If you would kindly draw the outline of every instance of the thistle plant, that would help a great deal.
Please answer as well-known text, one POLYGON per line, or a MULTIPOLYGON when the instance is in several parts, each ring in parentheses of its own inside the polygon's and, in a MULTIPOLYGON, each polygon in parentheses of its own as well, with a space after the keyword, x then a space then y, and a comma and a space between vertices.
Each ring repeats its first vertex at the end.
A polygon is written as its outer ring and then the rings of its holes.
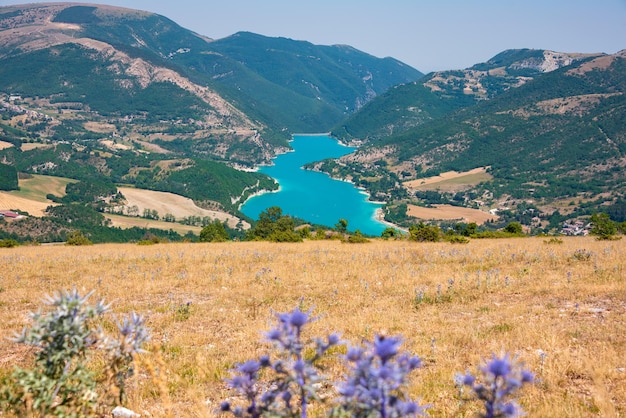
POLYGON ((221 411, 229 412, 238 417, 258 417, 264 415, 284 417, 307 416, 307 407, 312 400, 320 400, 316 392, 317 386, 323 379, 318 372, 317 361, 333 346, 339 343, 339 337, 333 333, 325 339, 314 339, 311 344, 305 344, 302 333, 303 327, 314 320, 309 313, 302 312, 298 307, 291 312, 277 315, 278 322, 277 327, 269 331, 266 335, 267 340, 272 343, 278 352, 277 359, 273 360, 267 355, 262 356, 257 360, 250 360, 238 365, 233 371, 233 378, 226 380, 230 387, 238 391, 245 398, 246 406, 234 406, 229 402, 222 402, 221 411), (261 372, 271 378, 265 382, 258 380, 261 372))
POLYGON ((40 312, 31 314, 34 324, 16 337, 15 341, 35 347, 36 351, 33 368, 28 369, 16 368, 6 381, 2 382, 0 397, 3 409, 11 411, 20 416, 62 416, 66 417, 95 416, 104 395, 97 391, 99 382, 97 376, 88 366, 92 353, 98 349, 106 349, 109 362, 106 366, 116 376, 112 383, 120 388, 119 393, 123 393, 124 380, 128 377, 131 371, 132 356, 139 350, 139 346, 147 339, 147 333, 139 316, 133 316, 130 321, 125 320, 120 328, 122 337, 118 340, 107 337, 100 331, 94 329, 94 321, 108 310, 108 306, 101 301, 92 306, 86 301, 92 293, 82 296, 75 290, 60 293, 54 297, 48 297, 45 302, 53 308, 45 315, 40 312))
POLYGON ((409 399, 405 392, 404 387, 410 372, 421 366, 421 361, 418 357, 399 352, 400 338, 376 336, 373 343, 367 343, 366 348, 358 347, 350 347, 344 359, 351 365, 351 370, 345 381, 339 385, 340 405, 334 412, 335 415, 347 415, 355 417, 379 417, 383 418, 394 417, 423 416, 428 406, 419 406, 417 402, 409 399))
POLYGON ((128 317, 124 318, 122 322, 117 324, 119 334, 118 338, 112 338, 101 334, 99 348, 102 348, 106 354, 106 368, 108 384, 107 387, 114 389, 114 397, 117 403, 121 404, 125 401, 126 389, 126 381, 134 375, 133 363, 136 355, 145 352, 142 347, 150 338, 148 330, 145 326, 144 318, 134 312, 128 317))
POLYGON ((485 410, 479 416, 485 418, 508 417, 518 417, 523 415, 523 411, 516 401, 511 398, 525 383, 533 383, 534 375, 523 367, 516 358, 504 353, 503 357, 492 356, 492 359, 480 368, 482 375, 482 382, 477 382, 477 378, 468 372, 463 375, 459 374, 456 379, 461 385, 469 386, 477 399, 483 402, 485 410))

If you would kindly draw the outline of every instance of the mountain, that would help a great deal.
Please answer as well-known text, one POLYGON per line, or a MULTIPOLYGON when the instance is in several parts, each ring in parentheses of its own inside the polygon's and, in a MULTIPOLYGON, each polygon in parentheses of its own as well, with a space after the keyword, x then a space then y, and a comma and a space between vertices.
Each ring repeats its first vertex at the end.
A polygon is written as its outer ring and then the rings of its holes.
POLYGON ((213 141, 200 141, 195 150, 227 159, 250 163, 267 162, 278 146, 284 146, 291 132, 323 132, 393 85, 418 79, 422 73, 392 58, 380 59, 346 46, 317 46, 307 42, 242 33, 214 41, 196 34, 159 15, 114 7, 53 3, 0 8, 0 57, 3 61, 0 91, 81 108, 92 112, 92 119, 100 117, 123 121, 127 118, 142 119, 152 126, 161 121, 177 124, 194 137, 212 137, 213 141))
POLYGON ((453 70, 430 73, 418 81, 395 86, 386 93, 371 101, 358 112, 351 115, 333 130, 334 134, 343 139, 355 139, 373 140, 402 132, 428 121, 443 117, 454 111, 495 97, 513 88, 519 87, 539 76, 557 69, 602 54, 572 54, 541 50, 522 49, 504 51, 488 61, 463 70, 453 70))
MULTIPOLYGON (((204 207, 238 213, 237 205, 252 193, 277 187, 269 177, 249 170, 287 149, 292 132, 324 132, 394 85, 419 79, 424 74, 392 58, 377 58, 345 45, 324 46, 283 38, 274 38, 243 32, 216 41, 188 30, 165 17, 151 13, 109 6, 73 3, 47 3, 0 7, 0 167, 3 173, 35 173, 67 177, 87 182, 101 181, 169 192, 189 197, 204 207)), ((13 187, 14 181, 2 182, 4 188, 13 187)))
POLYGON ((395 87, 373 100, 332 131, 337 137, 364 145, 355 154, 321 168, 350 178, 380 197, 391 196, 420 204, 448 202, 475 206, 477 202, 493 207, 510 207, 520 202, 542 205, 547 214, 554 211, 583 213, 579 209, 600 210, 621 200, 626 193, 626 125, 626 50, 615 54, 569 54, 540 50, 510 50, 465 70, 431 73, 416 82, 395 87), (428 196, 407 186, 418 184, 415 180, 449 171, 464 172, 485 166, 492 180, 466 187, 458 187, 451 195, 441 191, 428 196))

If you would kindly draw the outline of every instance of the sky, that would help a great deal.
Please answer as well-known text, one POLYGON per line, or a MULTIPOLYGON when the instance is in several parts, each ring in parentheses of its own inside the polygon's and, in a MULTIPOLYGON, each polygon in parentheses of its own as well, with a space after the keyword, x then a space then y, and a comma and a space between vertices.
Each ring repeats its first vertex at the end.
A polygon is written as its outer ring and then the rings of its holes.
MULTIPOLYGON (((523 48, 546 49, 561 52, 614 53, 626 48, 626 0, 276 0, 107 0, 87 1, 81 3, 105 4, 149 11, 165 16, 186 28, 214 39, 221 39, 242 30, 273 37, 279 36, 321 45, 346 44, 380 58, 391 56, 425 73, 441 70, 463 69, 484 61, 507 49, 523 48)), ((29 0, 19 1, 0 0, 0 6, 45 1, 29 0)))

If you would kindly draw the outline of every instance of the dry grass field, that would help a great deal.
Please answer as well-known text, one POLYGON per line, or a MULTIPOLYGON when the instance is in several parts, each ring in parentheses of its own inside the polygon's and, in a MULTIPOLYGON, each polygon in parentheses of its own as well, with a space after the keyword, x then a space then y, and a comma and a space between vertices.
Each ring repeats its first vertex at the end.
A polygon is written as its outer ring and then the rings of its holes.
POLYGON ((404 186, 412 190, 439 190, 448 192, 464 190, 473 185, 478 185, 480 182, 492 180, 492 176, 487 172, 485 167, 480 167, 475 169, 464 172, 449 171, 437 176, 403 182, 404 186))
MULTIPOLYGON (((453 380, 455 372, 475 371, 481 360, 505 351, 517 354, 536 374, 538 382, 522 391, 519 401, 530 417, 626 417, 626 240, 603 242, 588 238, 563 238, 561 243, 548 243, 546 238, 475 240, 466 245, 375 241, 365 244, 345 244, 335 241, 313 241, 296 244, 251 243, 127 245, 100 245, 83 247, 41 246, 0 249, 0 335, 9 336, 29 323, 28 312, 39 309, 43 297, 62 289, 94 290, 93 302, 100 298, 112 303, 112 311, 119 316, 135 311, 145 315, 152 334, 150 353, 141 356, 137 376, 133 379, 128 406, 144 416, 212 417, 221 400, 233 395, 222 383, 232 365, 268 351, 261 334, 274 324, 274 314, 301 306, 320 318, 308 329, 312 337, 338 331, 347 342, 358 343, 379 333, 404 336, 403 348, 422 357, 425 366, 412 374, 410 392, 432 406, 428 413, 433 417, 475 416, 477 404, 461 401, 453 380)), ((4 338, 0 339, 0 375, 16 364, 26 365, 33 352, 4 338)), ((343 372, 338 360, 327 361, 327 373, 331 381, 338 380, 343 372)), ((113 328, 111 316, 101 320, 105 330, 113 328)), ((333 398, 332 387, 327 387, 324 394, 333 398)), ((313 408, 312 415, 321 415, 321 410, 313 408)))
MULTIPOLYGON (((127 187, 119 187, 118 190, 123 193, 127 200, 126 207, 137 206, 139 215, 146 209, 156 210, 161 217, 170 213, 178 219, 191 216, 207 217, 227 222, 230 227, 236 227, 240 219, 234 216, 224 212, 199 208, 191 199, 171 193, 144 190, 127 187)), ((45 209, 54 203, 46 197, 48 193, 60 197, 65 196, 65 188, 68 183, 77 181, 71 179, 52 176, 34 175, 27 179, 19 179, 20 190, 14 191, 0 191, 0 210, 19 210, 28 212, 32 216, 40 217, 45 215, 45 209)), ((197 235, 203 228, 168 222, 152 220, 139 217, 131 217, 105 214, 111 220, 113 226, 124 228, 137 227, 171 229, 183 235, 190 231, 197 235)), ((247 222, 242 221, 245 230, 251 226, 247 222)))
POLYGON ((4 141, 0 141, 0 150, 12 147, 15 146, 12 143, 4 141))
MULTIPOLYGON (((227 213, 213 210, 204 209, 197 206, 191 199, 178 195, 172 193, 138 189, 127 187, 118 187, 118 189, 124 196, 127 202, 126 207, 137 206, 140 214, 146 209, 156 210, 161 217, 169 213, 174 215, 178 218, 193 216, 208 217, 222 221, 226 221, 230 227, 234 228, 240 220, 236 217, 227 213)), ((249 227, 249 223, 245 222, 245 226, 249 227)))
POLYGON ((429 220, 459 220, 467 223, 474 222, 481 225, 490 220, 496 220, 498 217, 487 212, 476 209, 440 204, 430 208, 413 205, 407 205, 407 214, 418 219, 429 220))
POLYGON ((74 180, 58 177, 51 176, 33 175, 31 178, 19 180, 19 184, 20 190, 7 192, 8 191, 0 191, 0 209, 5 210, 11 209, 25 211, 34 216, 43 216, 46 208, 54 203, 46 198, 46 194, 53 194, 57 196, 65 196, 65 186, 74 180))

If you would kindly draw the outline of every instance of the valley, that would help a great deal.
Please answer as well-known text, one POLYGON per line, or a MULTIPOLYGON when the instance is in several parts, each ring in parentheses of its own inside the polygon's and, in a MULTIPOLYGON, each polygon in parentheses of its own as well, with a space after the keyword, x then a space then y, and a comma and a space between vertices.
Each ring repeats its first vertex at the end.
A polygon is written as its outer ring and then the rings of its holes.
MULTIPOLYGON (((256 221, 239 210, 248 197, 279 188, 274 180, 258 168, 270 165, 273 158, 290 150, 291 132, 325 132, 356 150, 348 155, 306 163, 305 167, 351 183, 368 193, 372 202, 381 202, 384 221, 404 230, 424 220, 450 229, 470 219, 483 220, 481 228, 498 231, 511 222, 520 222, 530 234, 558 233, 564 221, 584 221, 598 211, 607 212, 615 222, 625 222, 626 194, 626 135, 621 123, 625 108, 626 55, 525 49, 506 50, 469 68, 424 74, 392 58, 377 58, 345 45, 326 46, 244 32, 215 40, 196 34, 157 14, 113 7, 58 3, 0 7, 0 92, 0 189, 10 193, 18 187, 17 177, 41 175, 72 179, 83 192, 67 197, 56 191, 32 207, 24 200, 5 201, 4 205, 42 216, 47 203, 63 206, 60 210, 77 211, 68 204, 80 203, 97 212, 151 217, 218 219, 242 234, 256 221), (119 201, 126 190, 129 201, 119 201)), ((315 214, 299 222, 316 222, 315 214)))

